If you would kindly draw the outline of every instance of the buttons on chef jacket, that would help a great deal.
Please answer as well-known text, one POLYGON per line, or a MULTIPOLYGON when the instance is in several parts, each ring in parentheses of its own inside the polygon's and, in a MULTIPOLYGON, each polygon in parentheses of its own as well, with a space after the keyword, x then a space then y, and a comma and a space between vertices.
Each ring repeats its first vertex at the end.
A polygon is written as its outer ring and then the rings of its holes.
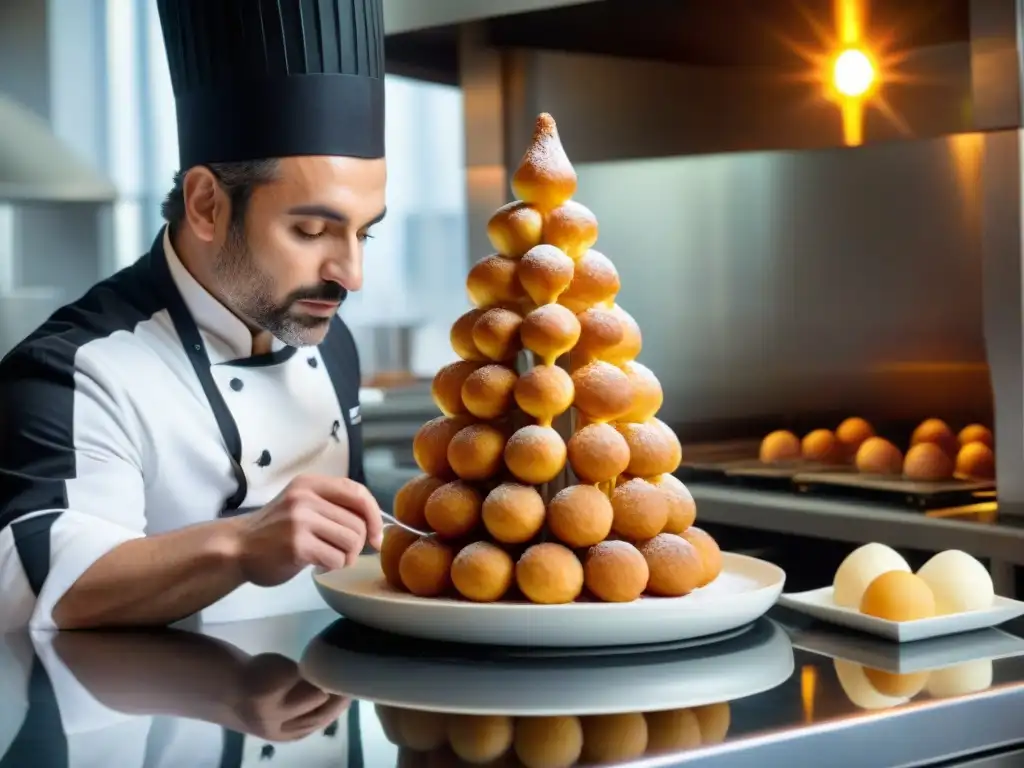
POLYGON ((340 420, 335 420, 332 425, 331 436, 336 442, 340 442, 339 432, 341 424, 340 420))
POLYGON ((267 450, 263 450, 258 459, 256 463, 259 467, 263 468, 268 467, 271 463, 271 453, 267 450))
POLYGON ((244 384, 242 380, 238 378, 232 378, 230 382, 230 386, 233 391, 238 392, 242 390, 244 386, 244 384))
POLYGON ((323 735, 327 737, 334 737, 338 730, 339 724, 337 720, 327 726, 323 731, 323 735))
POLYGON ((267 744, 262 747, 259 758, 261 761, 267 759, 273 759, 276 750, 273 745, 267 744))
POLYGON ((316 357, 307 357, 307 362, 310 367, 314 369, 318 367, 318 361, 316 357))

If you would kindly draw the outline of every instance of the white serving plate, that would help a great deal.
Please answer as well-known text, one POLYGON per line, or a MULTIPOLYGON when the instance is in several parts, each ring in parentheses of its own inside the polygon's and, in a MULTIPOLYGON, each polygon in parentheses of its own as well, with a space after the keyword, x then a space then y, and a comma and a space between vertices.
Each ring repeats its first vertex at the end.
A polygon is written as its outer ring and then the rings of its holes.
POLYGON ((681 598, 643 598, 630 603, 581 602, 562 605, 539 605, 523 602, 481 604, 452 599, 425 599, 396 591, 386 584, 377 557, 362 557, 356 565, 346 569, 314 573, 315 584, 328 605, 342 615, 373 628, 407 636, 440 641, 526 647, 587 647, 640 645, 701 637, 736 629, 764 615, 777 601, 785 583, 785 573, 773 564, 743 555, 724 553, 722 573, 710 585, 681 598))
POLYGON ((778 600, 781 605, 829 623, 854 629, 897 642, 909 642, 957 634, 974 630, 993 627, 1024 614, 1024 603, 997 595, 991 608, 904 622, 894 622, 865 615, 856 610, 836 605, 833 600, 833 587, 829 587, 798 593, 783 594, 778 600))
POLYGON ((453 658, 437 659, 362 652, 334 645, 322 634, 308 645, 300 663, 303 678, 324 691, 387 706, 451 714, 527 716, 590 715, 643 711, 659 711, 731 701, 773 689, 790 678, 795 670, 792 646, 785 630, 766 618, 745 633, 723 642, 680 651, 558 660, 517 658, 476 661, 453 658))

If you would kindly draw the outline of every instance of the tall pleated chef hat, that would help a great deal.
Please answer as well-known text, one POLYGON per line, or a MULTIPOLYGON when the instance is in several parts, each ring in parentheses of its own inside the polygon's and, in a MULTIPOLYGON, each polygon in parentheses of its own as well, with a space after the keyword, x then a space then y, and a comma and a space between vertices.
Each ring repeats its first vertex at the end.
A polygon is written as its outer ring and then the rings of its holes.
POLYGON ((382 0, 157 0, 176 104, 180 165, 182 169, 215 162, 233 162, 304 155, 323 155, 375 158, 384 157, 384 38, 382 0))

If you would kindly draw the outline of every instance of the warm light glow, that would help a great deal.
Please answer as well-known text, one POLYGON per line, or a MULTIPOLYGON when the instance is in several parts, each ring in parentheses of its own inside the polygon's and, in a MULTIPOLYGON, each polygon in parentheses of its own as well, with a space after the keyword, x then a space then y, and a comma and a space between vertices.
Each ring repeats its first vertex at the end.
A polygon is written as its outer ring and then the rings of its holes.
POLYGON ((874 66, 867 54, 858 49, 847 49, 840 54, 834 62, 832 76, 834 87, 839 94, 851 98, 858 98, 864 96, 874 83, 876 75, 874 66))

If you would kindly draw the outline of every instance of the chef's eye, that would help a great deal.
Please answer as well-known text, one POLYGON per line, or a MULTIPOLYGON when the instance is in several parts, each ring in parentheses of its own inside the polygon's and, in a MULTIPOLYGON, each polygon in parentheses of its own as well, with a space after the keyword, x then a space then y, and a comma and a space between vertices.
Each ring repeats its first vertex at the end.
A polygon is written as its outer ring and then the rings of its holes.
POLYGON ((369 239, 373 239, 374 235, 373 235, 368 232, 361 232, 358 236, 359 242, 365 242, 369 239))
POLYGON ((321 237, 325 234, 326 230, 320 229, 322 230, 312 231, 299 226, 294 227, 295 234, 301 239, 311 241, 321 237))

